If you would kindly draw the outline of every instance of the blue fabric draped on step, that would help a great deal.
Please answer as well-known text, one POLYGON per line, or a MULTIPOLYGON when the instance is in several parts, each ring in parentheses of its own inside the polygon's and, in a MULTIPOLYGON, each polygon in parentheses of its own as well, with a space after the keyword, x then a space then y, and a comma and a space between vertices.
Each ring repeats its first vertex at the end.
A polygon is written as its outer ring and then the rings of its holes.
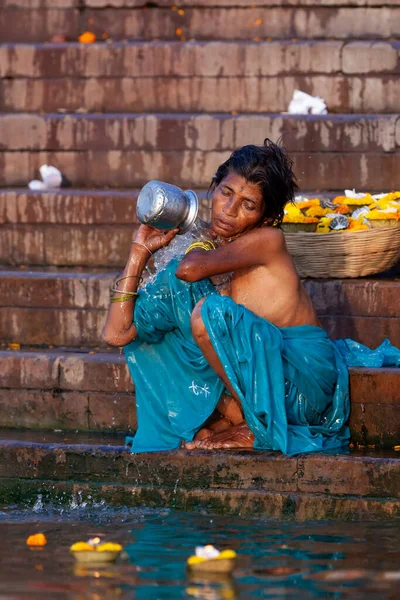
MULTIPOLYGON (((190 318, 194 307, 201 298, 207 297, 202 307, 202 317, 214 347, 229 379, 241 401, 247 422, 255 437, 254 448, 279 450, 288 455, 307 452, 324 452, 344 448, 349 440, 348 420, 350 409, 346 358, 351 365, 361 364, 373 352, 349 340, 332 342, 324 330, 313 326, 278 328, 227 297, 220 296, 208 279, 190 284, 176 278, 175 273, 179 259, 174 259, 141 291, 136 303, 134 317, 138 335, 136 340, 123 348, 136 390, 138 429, 134 437, 126 438, 134 453, 177 449, 183 440, 190 441, 213 412, 224 389, 223 385, 206 361, 191 333, 190 318)), ((381 360, 400 360, 400 351, 390 347, 380 352, 381 360)))

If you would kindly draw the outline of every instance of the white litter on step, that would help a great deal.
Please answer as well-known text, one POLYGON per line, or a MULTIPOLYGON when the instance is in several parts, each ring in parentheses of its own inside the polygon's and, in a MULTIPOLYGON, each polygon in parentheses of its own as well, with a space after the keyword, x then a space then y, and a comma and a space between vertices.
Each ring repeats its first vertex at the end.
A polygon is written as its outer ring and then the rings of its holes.
POLYGON ((28 183, 28 188, 34 191, 39 191, 57 188, 61 187, 63 179, 62 173, 56 167, 49 165, 44 164, 40 167, 39 171, 43 181, 37 180, 33 180, 28 183))
POLYGON ((288 110, 289 114, 328 114, 326 103, 322 98, 318 97, 314 97, 310 95, 299 90, 295 90, 291 101, 288 110))
POLYGON ((47 188, 44 182, 39 180, 33 180, 28 183, 28 187, 33 191, 38 191, 47 190, 47 188))

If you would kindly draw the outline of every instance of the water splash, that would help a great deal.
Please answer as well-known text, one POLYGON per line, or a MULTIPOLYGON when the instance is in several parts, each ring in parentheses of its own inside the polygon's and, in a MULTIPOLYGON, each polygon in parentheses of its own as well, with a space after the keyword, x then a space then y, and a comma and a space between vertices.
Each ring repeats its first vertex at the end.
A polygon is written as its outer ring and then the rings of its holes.
POLYGON ((43 502, 43 498, 42 494, 38 494, 38 496, 32 509, 35 513, 42 511, 44 506, 43 502))
POLYGON ((155 275, 160 271, 166 268, 167 264, 175 257, 184 255, 187 248, 192 242, 203 239, 210 239, 210 224, 198 217, 189 231, 182 235, 176 235, 169 245, 157 251, 154 256, 154 267, 151 269, 146 269, 149 274, 148 278, 143 286, 143 288, 154 279, 155 275))
POLYGON ((87 504, 87 502, 83 500, 82 494, 82 490, 78 490, 77 494, 72 496, 72 498, 70 504, 70 509, 75 510, 79 508, 86 508, 87 504))

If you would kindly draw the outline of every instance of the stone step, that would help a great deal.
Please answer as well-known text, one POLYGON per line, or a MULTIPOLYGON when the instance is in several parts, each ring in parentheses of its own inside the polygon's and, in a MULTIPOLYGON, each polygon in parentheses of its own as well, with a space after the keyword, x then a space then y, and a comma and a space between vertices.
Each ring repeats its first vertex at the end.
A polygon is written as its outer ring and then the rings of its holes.
MULTIPOLYGON (((27 345, 88 346, 102 345, 101 334, 109 301, 109 290, 118 272, 110 269, 103 271, 99 269, 94 273, 90 270, 81 269, 77 272, 66 269, 8 269, 4 266, 0 271, 0 327, 3 342, 27 345)), ((333 339, 348 337, 375 348, 386 336, 395 345, 400 347, 400 310, 398 301, 400 286, 400 281, 393 279, 366 278, 358 280, 305 280, 305 286, 315 304, 321 322, 333 339)), ((61 238, 60 229, 56 230, 53 238, 58 245, 61 238)), ((121 261, 126 262, 130 241, 128 239, 125 255, 121 255, 121 261)), ((103 237, 100 231, 99 240, 103 237)))
POLYGON ((333 518, 362 519, 392 518, 399 515, 400 503, 400 462, 395 453, 369 452, 353 452, 349 455, 302 455, 290 458, 274 452, 188 452, 183 450, 135 455, 122 446, 122 438, 96 438, 73 434, 22 436, 5 431, 1 434, 0 447, 0 503, 5 504, 33 504, 40 492, 43 502, 54 501, 69 502, 72 495, 82 502, 104 501, 108 504, 123 506, 172 507, 176 509, 209 511, 213 513, 306 520, 333 518))
POLYGON ((44 44, 0 44, 0 76, 7 78, 25 78, 34 79, 70 77, 75 78, 100 78, 201 77, 230 78, 267 77, 289 75, 331 75, 335 74, 350 75, 398 75, 400 69, 399 58, 400 41, 354 40, 348 42, 328 40, 292 40, 257 41, 234 41, 186 42, 168 41, 95 43, 87 45, 78 43, 44 44))
MULTIPOLYGON (((158 0, 152 8, 147 0, 3 0, 2 7, 6 9, 18 9, 23 8, 27 10, 45 9, 80 8, 92 8, 101 9, 106 7, 123 8, 140 8, 148 10, 149 8, 156 9, 159 7, 168 7, 175 11, 179 10, 172 0, 158 0)), ((373 7, 398 6, 398 0, 258 0, 256 5, 254 5, 254 0, 235 0, 234 7, 249 7, 253 8, 260 7, 302 6, 313 7, 321 6, 328 7, 373 7)), ((208 8, 217 7, 225 7, 232 8, 232 0, 196 0, 196 6, 208 8)), ((193 6, 193 0, 180 0, 179 6, 184 8, 193 6)))
POLYGON ((179 8, 171 4, 160 6, 146 6, 123 2, 108 6, 103 1, 101 6, 92 7, 83 3, 57 7, 52 6, 45 9, 32 3, 30 9, 23 5, 3 8, 0 14, 0 39, 5 42, 48 42, 56 35, 64 36, 74 42, 83 31, 92 31, 100 39, 129 40, 164 39, 176 40, 197 39, 233 39, 246 40, 272 38, 303 38, 308 39, 329 38, 348 39, 355 38, 385 38, 398 36, 400 28, 400 9, 394 0, 377 4, 355 3, 349 6, 347 2, 319 3, 314 0, 312 4, 275 1, 272 5, 264 1, 258 5, 221 5, 217 2, 179 8))
MULTIPOLYGON (((133 189, 128 191, 63 189, 52 192, 36 193, 26 189, 0 190, 0 223, 2 227, 2 234, 0 238, 0 263, 11 265, 42 265, 106 267, 121 267, 125 265, 133 234, 137 226, 136 205, 139 189, 133 189)), ((197 190, 200 203, 200 215, 206 220, 209 216, 209 203, 204 190, 197 190)))
MULTIPOLYGON (((156 179, 169 182, 187 188, 208 186, 218 166, 228 159, 230 151, 206 151, 196 150, 174 151, 117 150, 101 151, 0 151, 0 187, 18 187, 25 186, 29 180, 37 178, 40 165, 49 164, 58 167, 75 187, 108 187, 114 185, 118 188, 141 187, 149 180, 156 179)), ((337 188, 346 189, 367 189, 372 192, 380 192, 384 189, 400 190, 399 152, 372 151, 336 152, 318 150, 314 151, 290 152, 298 182, 302 189, 328 190, 337 188)), ((262 143, 264 136, 272 135, 273 131, 262 131, 253 142, 262 143)))
POLYGON ((400 149, 400 120, 397 115, 296 115, 262 114, 229 115, 219 114, 77 114, 49 114, 43 115, 19 113, 15 114, 0 114, 0 151, 26 151, 63 153, 89 151, 95 157, 98 152, 184 152, 230 152, 252 140, 259 144, 267 136, 273 139, 282 137, 289 153, 341 152, 345 153, 378 152, 393 153, 400 149))
POLYGON ((33 351, 0 351, 1 375, 0 400, 3 410, 4 419, 0 419, 0 426, 17 428, 42 429, 120 431, 127 432, 136 430, 136 416, 133 386, 123 355, 117 351, 96 351, 47 350, 33 351))
POLYGON ((0 110, 7 112, 71 111, 122 112, 132 111, 187 112, 286 112, 295 88, 324 98, 330 112, 399 112, 399 96, 397 92, 399 42, 361 41, 344 42, 327 40, 305 41, 280 40, 269 42, 144 42, 83 45, 77 44, 0 44, 0 74, 3 78, 0 96, 0 110))
MULTIPOLYGON (((43 429, 113 430, 126 431, 134 430, 136 426, 134 399, 134 387, 127 368, 123 354, 114 350, 78 350, 70 349, 40 349, 0 350, 0 402, 7 410, 0 411, 0 427, 43 429)), ((350 391, 352 406, 350 425, 353 441, 359 444, 392 447, 400 442, 400 396, 398 392, 400 384, 400 370, 393 368, 372 369, 368 368, 352 368, 350 372, 350 391)))
POLYGON ((24 270, 25 271, 0 271, 0 288, 3 293, 0 309, 0 326, 3 341, 34 345, 50 345, 95 346, 102 343, 101 332, 104 325, 109 298, 109 291, 117 273, 109 272, 95 274, 86 272, 77 273, 68 271, 48 272, 24 270))
POLYGON ((178 182, 183 186, 207 187, 219 164, 226 160, 233 148, 242 143, 261 143, 265 137, 277 138, 281 135, 294 161, 294 169, 302 189, 368 188, 372 191, 381 191, 383 187, 400 188, 400 173, 397 168, 400 138, 395 115, 304 115, 298 116, 269 114, 265 115, 189 115, 177 117, 149 116, 58 116, 4 115, 1 120, 3 152, 0 152, 0 186, 22 186, 38 174, 39 166, 45 163, 58 166, 74 186, 97 187, 112 185, 126 187, 140 186, 150 179, 178 182), (23 144, 36 148, 34 152, 20 149, 23 144), (23 122, 22 133, 18 135, 18 122, 23 122), (199 142, 193 142, 191 137, 199 137, 199 142), (161 143, 161 150, 156 136, 163 139, 161 143), (7 143, 16 150, 7 150, 7 143))
POLYGON ((210 77, 126 78, 96 78, 32 79, 22 78, 2 80, 0 95, 0 112, 50 112, 61 111, 126 112, 130 110, 137 112, 214 112, 229 113, 233 111, 242 113, 273 112, 287 111, 295 89, 324 98, 330 113, 388 113, 399 112, 398 76, 380 76, 304 75, 288 76, 284 75, 265 78, 255 77, 241 78, 237 77, 221 78, 210 77))

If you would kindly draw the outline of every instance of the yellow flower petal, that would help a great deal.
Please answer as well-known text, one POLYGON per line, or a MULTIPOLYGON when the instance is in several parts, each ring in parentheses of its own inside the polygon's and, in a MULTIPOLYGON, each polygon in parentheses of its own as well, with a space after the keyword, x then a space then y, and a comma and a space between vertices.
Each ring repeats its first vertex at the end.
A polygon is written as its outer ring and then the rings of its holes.
POLYGON ((96 551, 101 552, 105 552, 109 551, 114 552, 119 552, 122 550, 122 546, 120 544, 116 543, 106 542, 96 547, 96 551))
POLYGON ((94 546, 91 545, 86 542, 78 542, 74 544, 70 547, 70 551, 74 552, 87 551, 93 551, 94 553, 95 549, 94 546))

